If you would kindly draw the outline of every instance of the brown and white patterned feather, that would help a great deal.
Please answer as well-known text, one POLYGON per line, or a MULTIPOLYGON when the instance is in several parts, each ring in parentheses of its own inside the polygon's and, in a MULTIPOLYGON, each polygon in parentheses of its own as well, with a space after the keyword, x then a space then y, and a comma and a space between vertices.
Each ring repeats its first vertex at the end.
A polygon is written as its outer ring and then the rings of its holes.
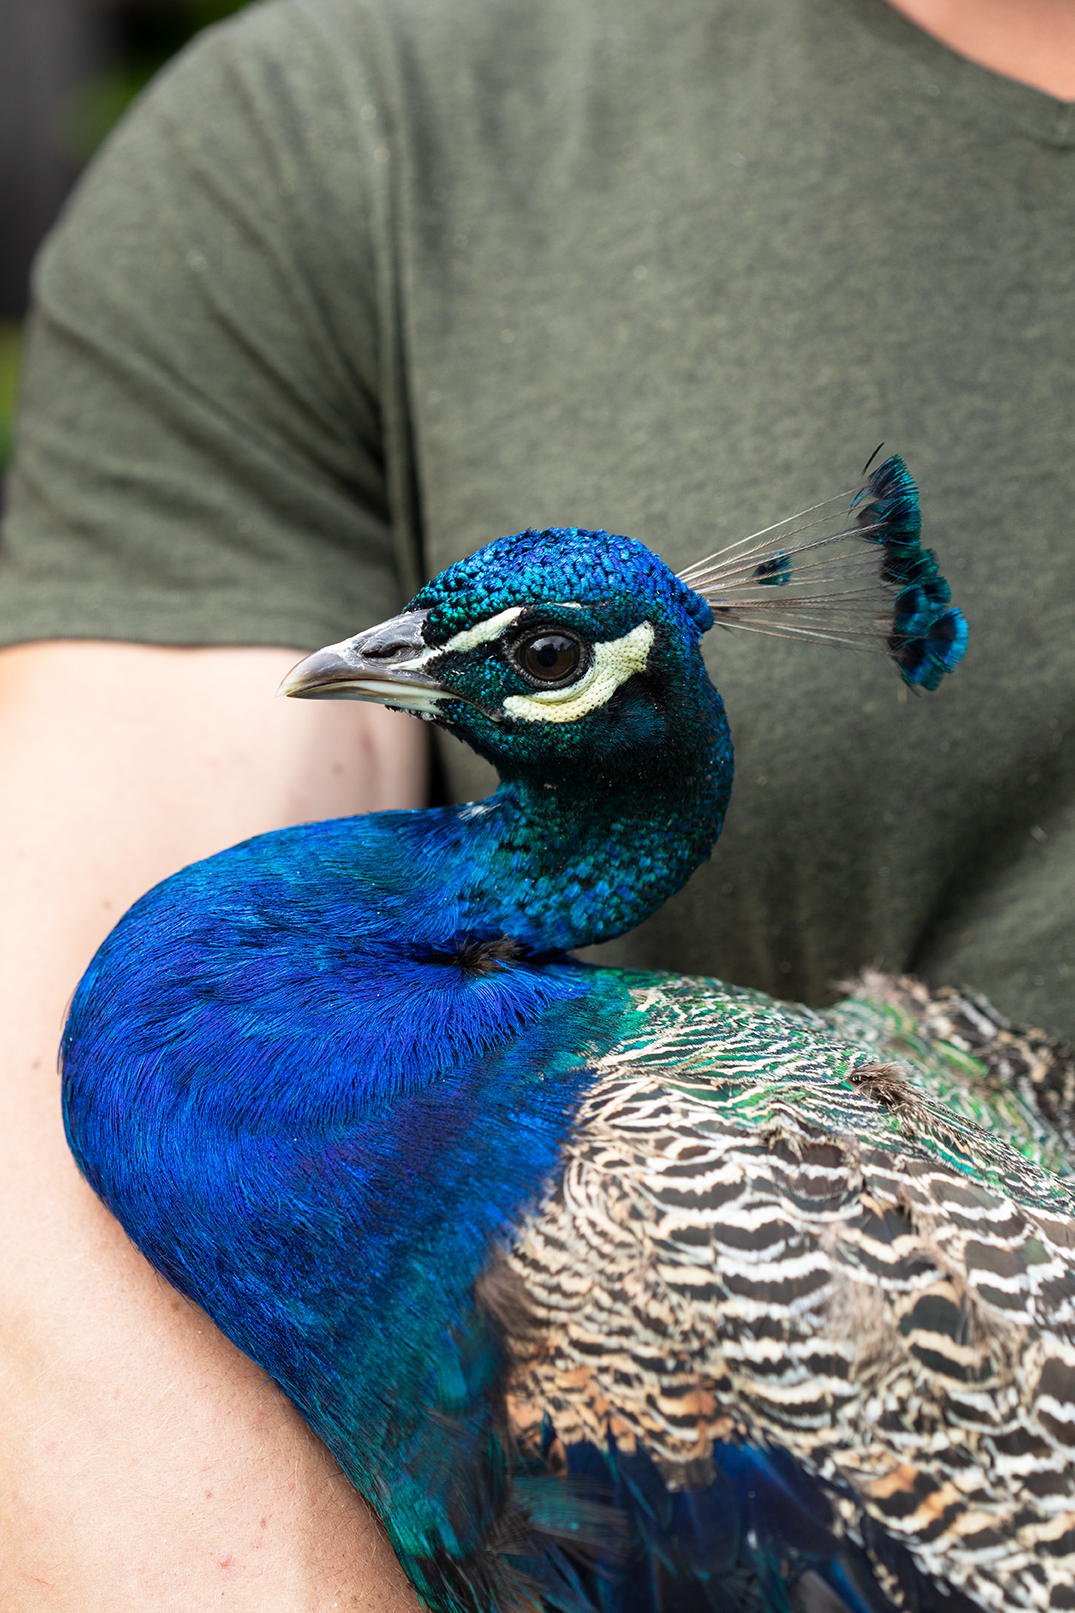
POLYGON ((714 1440, 781 1445, 827 1486, 846 1531, 869 1551, 868 1517, 908 1547, 921 1572, 991 1608, 1075 1609, 1075 1196, 1069 1183, 942 1103, 909 1063, 881 1064, 869 1043, 842 1040, 821 1016, 713 983, 646 976, 634 990, 640 1030, 605 1059, 579 1113, 558 1174, 504 1259, 526 1294, 526 1318, 508 1326, 515 1364, 509 1404, 521 1438, 547 1415, 560 1442, 644 1444, 673 1488, 706 1482, 714 1440))

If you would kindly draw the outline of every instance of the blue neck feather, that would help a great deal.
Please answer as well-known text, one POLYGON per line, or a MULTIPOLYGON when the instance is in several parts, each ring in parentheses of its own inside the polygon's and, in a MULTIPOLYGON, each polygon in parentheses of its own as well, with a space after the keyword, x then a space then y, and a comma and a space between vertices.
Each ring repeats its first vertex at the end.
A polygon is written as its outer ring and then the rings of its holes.
POLYGON ((632 776, 507 777, 489 800, 453 811, 463 832, 458 858, 443 878, 443 889, 466 892, 460 930, 510 935, 537 954, 570 949, 619 936, 658 909, 708 855, 720 831, 731 780, 731 751, 720 698, 702 673, 689 731, 696 746, 671 745, 659 753, 662 765, 632 776))

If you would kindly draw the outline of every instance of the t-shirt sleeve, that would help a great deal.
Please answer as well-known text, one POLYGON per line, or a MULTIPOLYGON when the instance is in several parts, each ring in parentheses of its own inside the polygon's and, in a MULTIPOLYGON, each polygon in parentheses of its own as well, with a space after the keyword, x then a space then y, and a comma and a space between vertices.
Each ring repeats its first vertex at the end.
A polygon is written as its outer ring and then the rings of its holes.
POLYGON ((0 643, 59 637, 104 638, 175 644, 241 643, 310 646, 339 638, 398 609, 402 596, 386 481, 378 381, 383 362, 378 262, 378 133, 359 62, 342 62, 315 11, 286 4, 257 9, 197 41, 137 104, 93 166, 42 255, 0 559, 0 643))

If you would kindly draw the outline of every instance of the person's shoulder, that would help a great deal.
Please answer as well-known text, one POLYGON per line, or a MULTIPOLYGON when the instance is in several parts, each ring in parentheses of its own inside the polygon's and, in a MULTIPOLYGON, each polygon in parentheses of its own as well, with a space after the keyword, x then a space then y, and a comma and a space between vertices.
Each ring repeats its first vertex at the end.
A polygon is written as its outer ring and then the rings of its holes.
POLYGON ((443 46, 453 57, 472 48, 482 53, 489 40, 521 23, 528 31, 571 18, 577 22, 590 14, 599 27, 603 18, 632 13, 653 14, 653 0, 618 0, 614 8, 605 0, 261 0, 202 33, 187 54, 237 55, 295 65, 296 55, 325 54, 338 65, 411 39, 424 55, 443 46))
MULTIPOLYGON (((581 34, 601 33, 608 16, 652 13, 653 0, 585 0, 261 0, 201 32, 165 69, 149 92, 154 111, 188 128, 204 119, 210 128, 258 121, 271 145, 285 136, 300 146, 334 126, 339 134, 359 123, 362 105, 394 107, 406 122, 424 122, 432 115, 439 87, 457 83, 471 72, 495 82, 540 81, 576 46, 581 34)), ((702 0, 681 0, 691 7, 702 0)))
MULTIPOLYGON (((424 58, 445 53, 454 61, 500 30, 514 14, 558 13, 568 0, 262 0, 201 31, 159 76, 152 89, 157 100, 211 97, 269 81, 288 99, 305 91, 323 111, 323 95, 333 102, 337 89, 355 74, 375 70, 386 59, 415 50, 424 58)), ((571 4, 586 8, 592 0, 571 0, 571 4)))
MULTIPOLYGON (((267 51, 300 38, 319 39, 355 44, 383 32, 424 36, 431 28, 482 38, 514 17, 554 19, 565 14, 602 14, 608 10, 607 0, 260 0, 203 32, 198 40, 221 48, 234 47, 267 51)), ((651 10, 652 0, 620 0, 626 10, 651 10)))

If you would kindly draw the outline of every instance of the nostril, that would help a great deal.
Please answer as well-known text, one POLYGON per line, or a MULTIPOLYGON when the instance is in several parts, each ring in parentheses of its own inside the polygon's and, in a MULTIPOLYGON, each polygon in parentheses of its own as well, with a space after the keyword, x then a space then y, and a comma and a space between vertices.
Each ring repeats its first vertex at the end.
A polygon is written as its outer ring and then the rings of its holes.
POLYGON ((381 623, 355 636, 348 644, 348 654, 364 662, 377 662, 387 665, 398 662, 411 660, 425 648, 421 630, 425 617, 417 613, 410 613, 381 623))
POLYGON ((394 641, 376 641, 362 648, 362 655, 368 659, 378 659, 387 661, 405 659, 416 654, 415 644, 398 639, 394 641))

